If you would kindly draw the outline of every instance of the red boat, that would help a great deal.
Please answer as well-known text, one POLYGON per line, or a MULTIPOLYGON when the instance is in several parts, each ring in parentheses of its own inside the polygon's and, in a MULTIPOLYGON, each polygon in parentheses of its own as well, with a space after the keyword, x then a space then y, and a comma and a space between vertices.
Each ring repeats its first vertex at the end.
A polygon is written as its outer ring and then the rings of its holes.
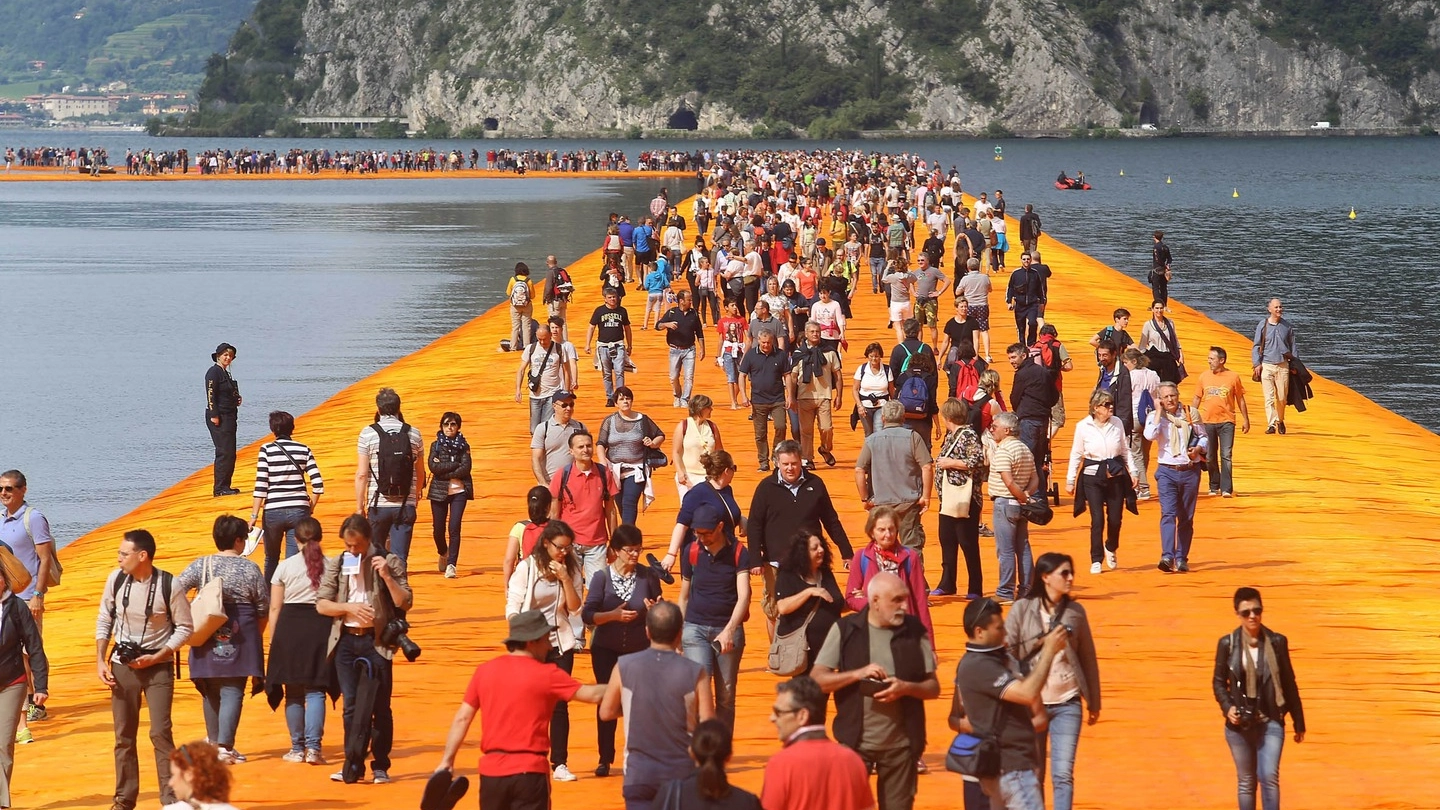
POLYGON ((1091 190, 1091 185, 1076 178, 1072 178, 1062 175, 1054 184, 1057 189, 1062 190, 1091 190))

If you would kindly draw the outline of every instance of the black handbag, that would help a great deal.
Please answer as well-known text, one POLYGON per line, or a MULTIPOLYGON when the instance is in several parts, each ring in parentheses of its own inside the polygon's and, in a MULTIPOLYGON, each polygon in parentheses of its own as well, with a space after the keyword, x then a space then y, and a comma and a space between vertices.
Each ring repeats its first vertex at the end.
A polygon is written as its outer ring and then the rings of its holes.
POLYGON ((1033 493, 1025 503, 1019 504, 1019 510, 1021 514, 1028 522, 1042 526, 1047 525, 1053 520, 1054 514, 1053 510, 1049 503, 1048 498, 1042 493, 1033 493))

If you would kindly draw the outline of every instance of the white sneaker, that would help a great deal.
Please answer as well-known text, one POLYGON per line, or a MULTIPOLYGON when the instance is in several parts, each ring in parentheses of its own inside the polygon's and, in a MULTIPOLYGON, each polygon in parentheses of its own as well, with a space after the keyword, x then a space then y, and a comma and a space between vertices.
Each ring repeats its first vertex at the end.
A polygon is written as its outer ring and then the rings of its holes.
POLYGON ((457 578, 458 576, 457 570, 455 565, 447 565, 444 574, 445 578, 457 578))
POLYGON ((554 769, 553 776, 553 780, 559 782, 572 782, 578 779, 568 768, 566 764, 561 764, 554 769))
POLYGON ((1110 570, 1115 570, 1118 566, 1118 560, 1117 553, 1106 549, 1105 554, 1106 564, 1110 570))
POLYGON ((1091 564, 1090 573, 1093 575, 1098 575, 1102 573, 1102 566, 1100 562, 1096 562, 1091 564))

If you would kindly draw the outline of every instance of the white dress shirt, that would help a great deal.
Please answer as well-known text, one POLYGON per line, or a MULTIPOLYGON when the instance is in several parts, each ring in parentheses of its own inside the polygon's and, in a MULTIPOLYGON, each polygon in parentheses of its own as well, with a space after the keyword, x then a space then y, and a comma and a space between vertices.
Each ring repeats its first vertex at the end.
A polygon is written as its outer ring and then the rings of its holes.
MULTIPOLYGON (((1086 417, 1076 425, 1067 474, 1067 487, 1075 486, 1083 460, 1105 460, 1117 457, 1123 458, 1133 481, 1139 482, 1140 478, 1129 450, 1128 443, 1122 421, 1112 414, 1107 421, 1100 423, 1093 417, 1086 417)), ((1097 468, 1093 465, 1085 469, 1085 474, 1094 476, 1097 468)))
MULTIPOLYGON (((1183 467, 1192 463, 1186 451, 1195 426, 1185 419, 1182 411, 1166 417, 1161 409, 1158 408, 1147 417, 1143 433, 1145 438, 1156 442, 1157 456, 1158 463, 1168 466, 1183 467)), ((1197 447, 1207 448, 1208 444, 1204 431, 1199 431, 1197 447)))

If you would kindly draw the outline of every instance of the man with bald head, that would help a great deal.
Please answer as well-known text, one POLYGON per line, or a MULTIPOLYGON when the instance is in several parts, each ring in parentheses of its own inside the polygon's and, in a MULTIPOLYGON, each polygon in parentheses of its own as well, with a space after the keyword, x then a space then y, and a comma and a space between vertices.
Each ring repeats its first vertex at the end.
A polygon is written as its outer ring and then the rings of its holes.
POLYGON ((923 702, 940 696, 933 648, 924 625, 908 611, 909 591, 903 580, 893 573, 881 572, 872 577, 866 587, 867 607, 838 621, 826 638, 810 674, 825 692, 835 694, 836 714, 833 729, 835 740, 857 751, 866 762, 877 769, 879 810, 910 810, 913 805, 925 742, 925 720, 923 702))

